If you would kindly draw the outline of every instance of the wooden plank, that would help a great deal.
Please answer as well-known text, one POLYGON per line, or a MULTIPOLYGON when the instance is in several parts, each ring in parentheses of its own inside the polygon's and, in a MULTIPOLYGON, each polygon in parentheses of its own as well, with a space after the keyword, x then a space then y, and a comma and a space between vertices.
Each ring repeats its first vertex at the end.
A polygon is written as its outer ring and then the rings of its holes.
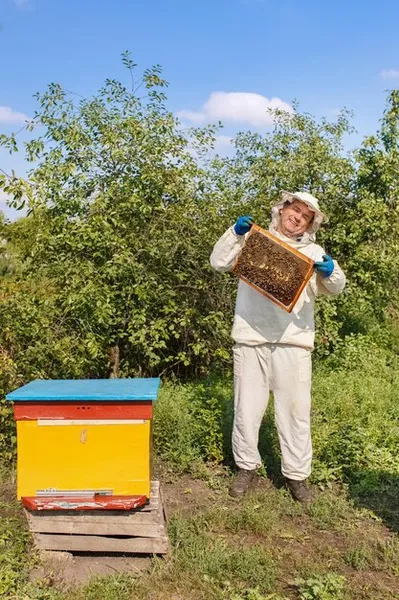
POLYGON ((152 513, 115 517, 110 518, 105 515, 87 515, 83 516, 71 515, 66 516, 62 515, 41 517, 43 516, 36 517, 25 510, 29 526, 30 531, 37 533, 55 533, 76 534, 99 535, 125 535, 143 537, 157 537, 165 535, 165 530, 163 516, 162 514, 152 513), (131 518, 136 516, 140 519, 131 518))
POLYGON ((151 483, 150 494, 151 496, 159 493, 160 488, 160 484, 159 480, 152 480, 151 483))
POLYGON ((37 533, 33 535, 38 548, 44 550, 73 551, 102 552, 141 553, 150 554, 164 554, 168 552, 169 546, 167 537, 151 538, 132 538, 120 539, 108 537, 95 536, 91 536, 44 534, 37 533))
POLYGON ((47 532, 52 524, 65 524, 70 522, 79 523, 87 523, 100 525, 107 524, 117 527, 121 525, 156 525, 162 522, 159 512, 161 507, 159 505, 156 509, 144 511, 136 511, 132 513, 119 511, 109 514, 100 511, 96 512, 76 513, 72 511, 44 512, 46 511, 34 512, 24 509, 25 515, 31 531, 41 531, 44 526, 47 532))
POLYGON ((26 515, 28 522, 30 531, 40 533, 62 533, 85 534, 110 535, 132 535, 154 537, 161 535, 165 532, 163 510, 156 512, 126 516, 114 517, 109 518, 105 515, 98 516, 94 515, 81 516, 71 515, 66 516, 62 515, 41 517, 37 517, 26 511, 26 515))
POLYGON ((148 524, 136 523, 98 523, 76 522, 73 518, 69 521, 58 522, 55 520, 47 520, 43 523, 33 523, 29 530, 36 533, 73 534, 78 534, 104 536, 131 536, 155 538, 165 535, 165 529, 162 524, 152 523, 148 524))
POLYGON ((48 550, 96 552, 111 552, 158 554, 165 554, 169 549, 161 491, 158 482, 152 482, 151 495, 153 491, 158 497, 151 496, 150 504, 133 511, 34 511, 24 510, 32 533, 39 549, 48 550), (114 536, 126 536, 121 539, 114 536))
POLYGON ((140 510, 142 512, 147 512, 155 510, 158 510, 159 506, 159 498, 152 498, 149 503, 143 506, 140 510))
POLYGON ((144 505, 141 510, 143 512, 149 512, 158 510, 159 506, 159 502, 160 501, 156 500, 147 505, 144 505))
POLYGON ((63 513, 51 514, 40 512, 36 514, 25 510, 25 514, 32 531, 42 531, 41 527, 49 527, 52 523, 56 524, 60 524, 72 522, 77 523, 104 524, 108 524, 116 526, 123 525, 134 525, 132 524, 149 525, 159 523, 159 517, 155 511, 147 512, 136 512, 132 514, 114 514, 110 515, 106 514, 67 514, 63 513))

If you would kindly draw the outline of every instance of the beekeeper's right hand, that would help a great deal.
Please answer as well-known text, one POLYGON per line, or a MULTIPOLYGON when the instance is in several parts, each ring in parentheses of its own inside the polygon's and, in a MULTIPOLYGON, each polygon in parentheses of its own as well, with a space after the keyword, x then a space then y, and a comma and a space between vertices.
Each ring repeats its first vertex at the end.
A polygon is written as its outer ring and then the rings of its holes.
POLYGON ((234 232, 238 235, 244 235, 249 232, 252 226, 253 222, 253 217, 251 216, 240 216, 234 226, 234 232))

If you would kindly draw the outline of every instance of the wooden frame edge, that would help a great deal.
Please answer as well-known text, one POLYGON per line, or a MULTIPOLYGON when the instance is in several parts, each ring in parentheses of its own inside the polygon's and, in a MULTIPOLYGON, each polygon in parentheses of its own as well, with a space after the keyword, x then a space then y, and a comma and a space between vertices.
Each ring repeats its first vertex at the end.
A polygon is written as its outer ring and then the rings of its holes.
POLYGON ((288 244, 278 238, 268 231, 256 224, 253 224, 249 233, 245 240, 245 244, 251 234, 256 231, 264 235, 293 254, 297 256, 309 265, 308 271, 307 272, 300 287, 289 305, 285 305, 279 301, 270 294, 247 280, 244 276, 236 274, 235 270, 243 248, 240 251, 233 265, 231 272, 235 274, 240 279, 255 290, 284 310, 289 313, 291 313, 302 292, 308 283, 313 272, 314 261, 310 258, 288 244))

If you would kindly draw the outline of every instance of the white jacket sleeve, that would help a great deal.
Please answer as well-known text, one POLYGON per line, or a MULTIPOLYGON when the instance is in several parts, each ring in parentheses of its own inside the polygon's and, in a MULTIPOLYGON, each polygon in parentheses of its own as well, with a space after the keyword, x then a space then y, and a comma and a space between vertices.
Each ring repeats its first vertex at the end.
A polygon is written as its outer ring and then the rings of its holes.
POLYGON ((226 272, 231 270, 237 257, 245 242, 245 235, 240 236, 235 233, 232 226, 230 227, 215 244, 210 259, 211 266, 216 270, 220 272, 226 272))
POLYGON ((334 259, 334 269, 332 273, 329 277, 324 277, 321 275, 315 273, 312 277, 311 282, 311 286, 316 296, 325 295, 336 295, 342 292, 345 286, 346 282, 346 277, 342 270, 334 259))

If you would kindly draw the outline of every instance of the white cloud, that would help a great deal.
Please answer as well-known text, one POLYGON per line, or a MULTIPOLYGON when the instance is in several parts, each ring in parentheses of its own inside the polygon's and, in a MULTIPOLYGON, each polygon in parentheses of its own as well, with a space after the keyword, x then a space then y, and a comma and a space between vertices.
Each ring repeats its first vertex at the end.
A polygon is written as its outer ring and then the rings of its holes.
POLYGON ((217 154, 220 156, 228 156, 234 153, 235 148, 233 142, 234 138, 226 135, 216 135, 214 138, 214 143, 212 149, 208 147, 204 155, 203 149, 199 150, 196 146, 190 143, 186 149, 190 155, 197 159, 201 156, 213 157, 217 154))
POLYGON ((5 106, 0 106, 0 123, 7 124, 11 124, 24 123, 31 120, 28 116, 23 113, 18 112, 14 111, 9 107, 5 106))
POLYGON ((5 191, 0 190, 0 211, 4 212, 8 209, 7 204, 7 200, 9 199, 9 195, 4 192, 5 191))
POLYGON ((223 154, 228 153, 229 151, 233 149, 233 143, 232 145, 233 138, 229 136, 223 135, 219 135, 215 136, 215 142, 214 149, 216 153, 223 154))
POLYGON ((177 114, 180 119, 184 119, 193 123, 194 123, 198 124, 203 122, 205 118, 205 117, 204 113, 185 110, 180 110, 177 114))
POLYGON ((182 110, 177 113, 180 118, 185 119, 197 124, 217 121, 243 123, 258 127, 273 124, 273 115, 268 111, 279 109, 291 113, 294 111, 290 105, 279 98, 268 98, 257 93, 245 92, 212 92, 209 98, 202 107, 200 111, 196 111, 182 110))
POLYGON ((394 79, 399 78, 399 70, 391 69, 385 69, 381 71, 381 77, 386 80, 390 79, 394 79))

